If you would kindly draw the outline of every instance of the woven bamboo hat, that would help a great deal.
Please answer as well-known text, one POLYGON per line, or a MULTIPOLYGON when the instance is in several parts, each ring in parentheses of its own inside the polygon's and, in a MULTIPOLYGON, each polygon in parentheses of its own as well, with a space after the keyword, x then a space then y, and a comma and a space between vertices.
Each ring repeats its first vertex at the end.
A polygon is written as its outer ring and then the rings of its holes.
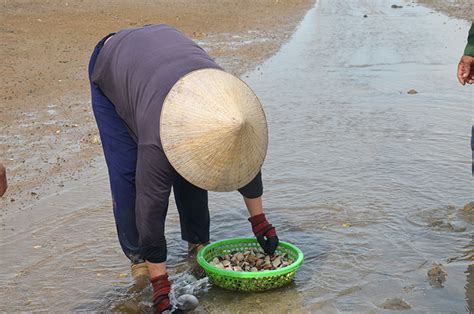
POLYGON ((176 171, 189 182, 203 189, 213 191, 233 191, 246 185, 258 174, 265 158, 268 144, 268 131, 264 111, 258 99, 252 90, 242 81, 236 77, 221 70, 213 69, 201 69, 190 73, 178 80, 168 94, 163 104, 160 121, 160 135, 165 154, 176 171))

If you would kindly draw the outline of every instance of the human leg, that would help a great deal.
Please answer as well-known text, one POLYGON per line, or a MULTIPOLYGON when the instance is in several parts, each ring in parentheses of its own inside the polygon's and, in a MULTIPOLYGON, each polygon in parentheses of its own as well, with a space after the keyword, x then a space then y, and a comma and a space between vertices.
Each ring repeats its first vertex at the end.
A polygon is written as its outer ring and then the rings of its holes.
MULTIPOLYGON (((144 262, 139 253, 138 246, 138 234, 135 221, 135 200, 136 196, 135 185, 135 178, 137 151, 137 145, 131 137, 123 121, 117 113, 114 106, 97 85, 91 82, 91 91, 93 111, 96 119, 108 169, 113 203, 113 210, 120 244, 126 256, 134 263, 144 262)), ((107 37, 97 45, 92 55, 89 66, 89 78, 91 77, 97 57, 103 44, 107 37)))
POLYGON ((191 256, 194 256, 203 246, 209 242, 210 217, 208 203, 208 193, 207 191, 193 185, 179 175, 177 175, 174 182, 173 189, 176 203, 180 218, 180 222, 182 239, 188 242, 188 251, 191 256))

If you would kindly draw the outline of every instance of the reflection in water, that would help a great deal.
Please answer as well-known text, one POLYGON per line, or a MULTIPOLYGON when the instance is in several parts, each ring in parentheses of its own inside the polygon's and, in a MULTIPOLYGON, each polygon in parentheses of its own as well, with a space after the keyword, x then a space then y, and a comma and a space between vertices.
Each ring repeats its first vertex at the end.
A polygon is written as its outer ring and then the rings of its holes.
MULTIPOLYGON (((466 248, 465 257, 467 261, 471 263, 468 267, 466 271, 466 283, 465 287, 466 299, 467 304, 466 308, 469 313, 474 313, 474 236, 471 236, 471 240, 470 244, 466 248)), ((474 216, 474 211, 470 211, 471 216, 474 216)))
POLYGON ((466 276, 467 274, 466 281, 465 289, 466 293, 466 299, 467 305, 466 310, 470 313, 474 312, 474 264, 471 264, 466 271, 466 276))

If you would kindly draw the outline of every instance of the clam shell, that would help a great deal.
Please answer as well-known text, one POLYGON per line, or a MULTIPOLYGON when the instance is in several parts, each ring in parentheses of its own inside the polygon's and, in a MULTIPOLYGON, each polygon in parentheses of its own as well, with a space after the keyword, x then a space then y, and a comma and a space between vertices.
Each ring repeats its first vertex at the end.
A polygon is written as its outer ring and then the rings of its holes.
POLYGON ((277 267, 281 265, 281 257, 279 256, 277 257, 273 260, 272 265, 275 267, 277 267))
POLYGON ((258 259, 256 256, 251 254, 251 255, 248 256, 247 260, 251 263, 255 263, 258 259))
POLYGON ((225 269, 235 271, 245 271, 254 272, 264 270, 271 270, 285 267, 293 263, 293 260, 289 258, 287 253, 269 255, 265 254, 260 250, 256 248, 250 248, 243 252, 235 251, 213 259, 210 263, 221 269, 225 269))

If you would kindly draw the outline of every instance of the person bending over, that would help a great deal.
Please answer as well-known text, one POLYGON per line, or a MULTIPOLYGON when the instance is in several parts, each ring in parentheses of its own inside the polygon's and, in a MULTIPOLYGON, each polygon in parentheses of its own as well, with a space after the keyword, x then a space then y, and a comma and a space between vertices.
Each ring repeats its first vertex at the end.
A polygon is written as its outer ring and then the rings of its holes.
POLYGON ((130 259, 133 278, 149 277, 153 287, 153 300, 156 310, 160 312, 171 308, 169 299, 170 285, 166 269, 167 249, 164 226, 170 192, 172 188, 179 213, 182 239, 186 241, 192 255, 209 242, 209 226, 208 191, 240 191, 249 213, 251 226, 259 243, 267 253, 272 254, 278 245, 276 230, 267 220, 262 205, 263 188, 260 170, 266 154, 268 139, 266 120, 262 107, 252 90, 239 79, 227 73, 197 44, 172 27, 162 24, 133 29, 126 29, 107 35, 95 47, 89 65, 89 74, 93 109, 100 135, 109 174, 113 203, 113 209, 119 242, 126 256, 130 259))

